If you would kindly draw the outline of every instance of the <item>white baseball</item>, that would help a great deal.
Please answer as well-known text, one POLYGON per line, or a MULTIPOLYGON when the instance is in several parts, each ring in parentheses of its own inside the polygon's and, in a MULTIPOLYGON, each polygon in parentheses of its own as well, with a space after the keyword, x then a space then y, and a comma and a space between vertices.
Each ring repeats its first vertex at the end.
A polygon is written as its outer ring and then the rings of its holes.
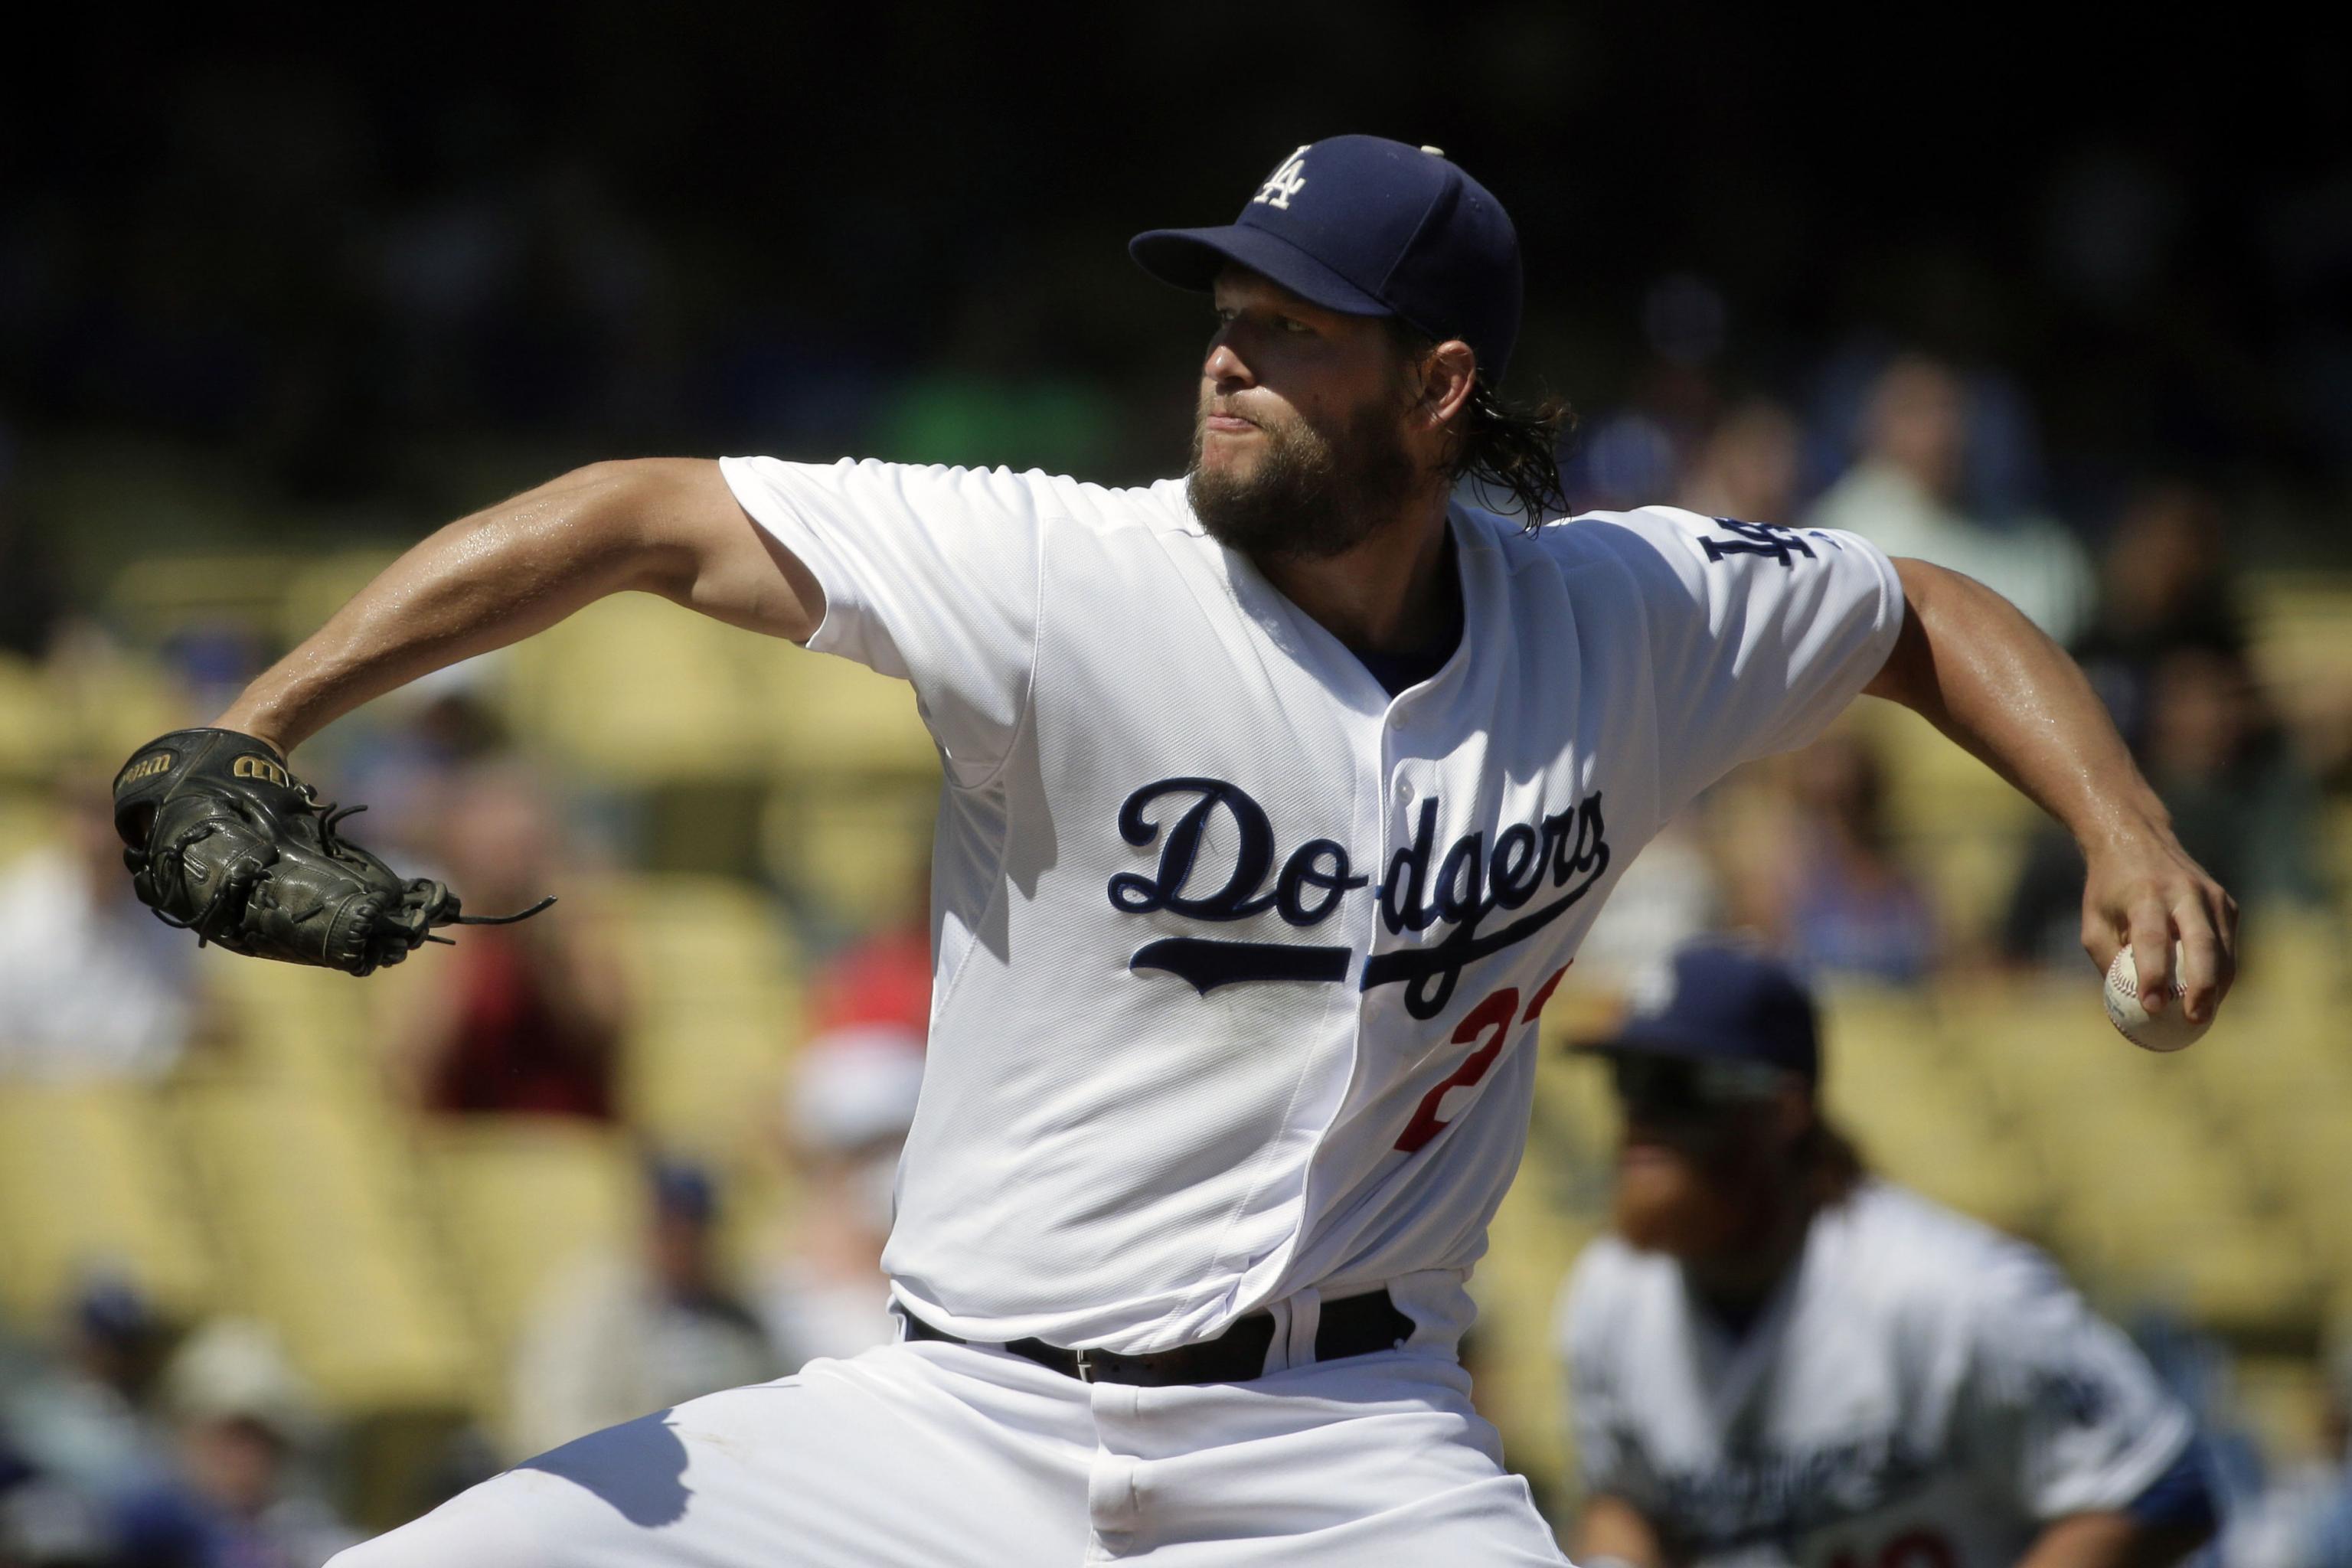
POLYGON ((2188 1047, 2205 1034, 2210 1023, 2191 1023, 2187 1019, 2179 976, 2183 959, 2183 946, 2174 943, 2171 979, 2168 985, 2168 1004, 2161 1013, 2151 1016, 2142 1005, 2136 961, 2129 944, 2120 950, 2106 973, 2103 994, 2106 1012, 2115 1027, 2133 1043, 2151 1051, 2170 1052, 2188 1047))

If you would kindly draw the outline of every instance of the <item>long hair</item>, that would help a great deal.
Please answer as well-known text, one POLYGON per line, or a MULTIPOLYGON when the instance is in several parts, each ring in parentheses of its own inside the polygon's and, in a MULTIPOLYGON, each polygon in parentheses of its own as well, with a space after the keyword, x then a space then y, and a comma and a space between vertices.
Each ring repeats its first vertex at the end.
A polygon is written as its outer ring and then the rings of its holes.
MULTIPOLYGON (((1548 395, 1527 405, 1504 399, 1481 371, 1462 416, 1444 471, 1456 482, 1467 478, 1485 498, 1501 494, 1531 531, 1548 520, 1567 514, 1569 508, 1559 472, 1559 449, 1575 425, 1575 413, 1566 399, 1548 395)), ((1435 346, 1436 340, 1397 317, 1386 318, 1399 350, 1409 359, 1421 357, 1435 346)))
POLYGON ((1795 1159, 1801 1180, 1816 1207, 1830 1208, 1848 1199, 1871 1173, 1867 1161, 1854 1142, 1817 1110, 1814 1121, 1797 1145, 1795 1159))

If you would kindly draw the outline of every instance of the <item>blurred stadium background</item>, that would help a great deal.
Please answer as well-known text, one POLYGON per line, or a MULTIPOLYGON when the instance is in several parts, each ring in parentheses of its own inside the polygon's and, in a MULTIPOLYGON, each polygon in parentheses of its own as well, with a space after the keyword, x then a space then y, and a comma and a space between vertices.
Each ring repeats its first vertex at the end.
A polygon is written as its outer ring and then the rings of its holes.
POLYGON ((1543 1496, 1569 1509, 1550 1303, 1570 1258, 1601 1222, 1611 1126, 1600 1076, 1554 1047, 1607 1016, 1631 961, 1694 925, 1757 924, 1814 967, 1832 995, 1829 1098, 1881 1169, 2050 1247, 2105 1308, 2137 1330, 2221 1438, 2240 1498, 2334 1454, 2352 1294, 2352 1079, 2342 954, 2352 877, 2352 101, 2342 41, 2231 37, 2218 22, 2074 38, 1950 16, 1944 37, 1686 7, 1316 5, 1252 16, 1116 7, 1064 34, 998 11, 667 10, 587 4, 553 26, 496 15, 320 37, 291 19, 188 18, 16 61, 0 115, 0 1295, 12 1392, 58 1375, 60 1335, 125 1290, 178 1331, 228 1319, 266 1324, 303 1390, 302 1447, 323 1498, 363 1529, 404 1520, 513 1447, 516 1345, 580 1254, 635 1247, 648 1152, 695 1161, 718 1191, 730 1265, 754 1280, 808 1227, 809 1164, 787 1147, 794 1068, 812 1035, 897 1017, 938 768, 903 688, 630 597, 336 726, 298 760, 331 795, 374 804, 378 847, 566 900, 496 973, 437 950, 365 984, 204 952, 78 997, 69 985, 137 963, 78 877, 94 854, 89 795, 136 742, 215 712, 238 685, 429 527, 585 459, 673 452, 1036 465, 1129 482, 1181 467, 1202 312, 1128 266, 1125 237, 1153 223, 1219 221, 1290 146, 1345 128, 1444 145, 1513 208, 1531 271, 1515 391, 1559 390, 1583 411, 1565 474, 1582 507, 1681 499, 1792 521, 1907 473, 1925 522, 2082 647, 2181 818, 2247 904, 2246 973, 2213 1037, 2181 1058, 2143 1056, 2108 1032, 2087 964, 2063 952, 2065 866, 2022 801, 1905 716, 1862 712, 1822 753, 1748 770, 1710 795, 1553 1007, 1528 1159, 1482 1271, 1481 1396, 1543 1496), (587 1088, 526 1110, 435 1078, 435 1059, 504 1026, 579 1047, 587 1088))

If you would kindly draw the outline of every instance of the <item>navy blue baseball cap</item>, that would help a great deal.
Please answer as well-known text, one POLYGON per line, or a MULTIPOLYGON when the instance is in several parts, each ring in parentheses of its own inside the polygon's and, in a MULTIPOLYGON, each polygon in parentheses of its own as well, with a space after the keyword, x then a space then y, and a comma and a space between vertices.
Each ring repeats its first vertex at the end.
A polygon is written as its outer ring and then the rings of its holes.
POLYGON ((1584 1048, 1612 1055, 1646 1055, 1694 1060, 1747 1063, 1790 1072, 1810 1083, 1819 1081, 1820 1052, 1817 1010, 1809 991, 1790 969, 1743 942, 1707 938, 1687 943, 1675 951, 1663 966, 1636 981, 1631 1014, 1612 1037, 1589 1043, 1584 1048))
POLYGON ((1433 149, 1351 133, 1300 146, 1276 168, 1228 226, 1150 230, 1131 239, 1129 252, 1145 271, 1188 290, 1207 290, 1228 260, 1249 268, 1310 302, 1344 314, 1398 317, 1438 341, 1457 338, 1470 344, 1486 384, 1498 385, 1509 359, 1522 316, 1523 280, 1516 230, 1494 195, 1433 149))

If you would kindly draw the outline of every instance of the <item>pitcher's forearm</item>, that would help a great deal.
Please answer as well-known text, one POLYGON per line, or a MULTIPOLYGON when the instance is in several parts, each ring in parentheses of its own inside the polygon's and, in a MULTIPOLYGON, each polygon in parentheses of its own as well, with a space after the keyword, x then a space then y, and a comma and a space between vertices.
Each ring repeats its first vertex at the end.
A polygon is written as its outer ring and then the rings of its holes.
POLYGON ((1898 562, 1911 609, 1895 650, 1871 692, 1908 705, 2050 813, 2088 847, 2168 828, 2170 816, 2137 769, 2103 704, 2072 658, 2004 599, 1969 578, 1910 561, 1898 562))
POLYGON ((258 736, 285 752, 365 701, 448 664, 518 641, 557 622, 596 598, 634 587, 656 587, 668 563, 639 522, 647 479, 644 464, 614 463, 586 467, 446 526, 412 548, 333 615, 324 626, 250 684, 216 723, 258 736))
POLYGON ((2209 1022, 2235 975, 2236 902, 2186 852, 2172 831, 2169 814, 2135 764, 2100 700, 2070 658, 2004 599, 1966 577, 1907 559, 1896 563, 1910 609, 1895 649, 1867 691, 1908 705, 2042 805, 2072 832, 2085 853, 2083 947, 2098 968, 2107 970, 2123 946, 2132 949, 2143 1006, 2160 1014, 2177 979, 2190 1023, 2209 1022))

